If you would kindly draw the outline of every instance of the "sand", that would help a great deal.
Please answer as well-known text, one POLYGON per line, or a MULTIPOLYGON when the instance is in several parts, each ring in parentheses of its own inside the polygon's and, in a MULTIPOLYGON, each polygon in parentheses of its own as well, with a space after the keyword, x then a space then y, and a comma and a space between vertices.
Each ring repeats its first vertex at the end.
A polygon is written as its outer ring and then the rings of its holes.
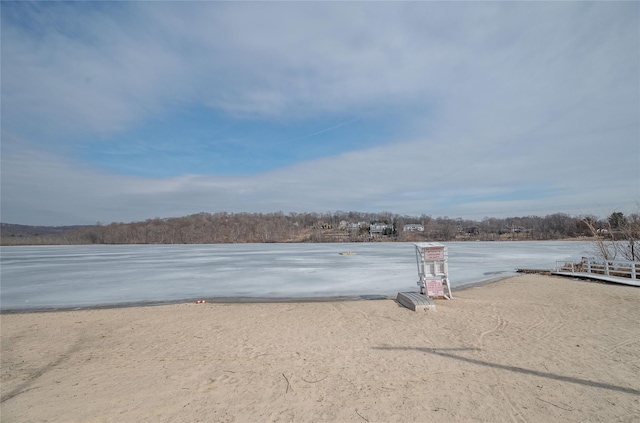
POLYGON ((640 422, 640 292, 639 288, 536 275, 524 275, 456 292, 454 301, 437 300, 437 312, 415 313, 390 300, 308 303, 198 304, 1 315, 1 422, 392 422, 567 422, 640 422))

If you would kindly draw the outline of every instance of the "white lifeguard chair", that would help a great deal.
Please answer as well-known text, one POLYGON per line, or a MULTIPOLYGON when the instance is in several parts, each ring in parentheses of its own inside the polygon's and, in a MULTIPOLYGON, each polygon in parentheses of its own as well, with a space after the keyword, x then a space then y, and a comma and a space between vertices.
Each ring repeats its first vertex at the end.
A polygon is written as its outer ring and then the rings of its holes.
POLYGON ((448 254, 447 247, 442 244, 434 242, 423 242, 421 243, 415 243, 415 248, 419 279, 417 283, 420 288, 420 293, 432 298, 440 298, 453 299, 448 274, 448 254))

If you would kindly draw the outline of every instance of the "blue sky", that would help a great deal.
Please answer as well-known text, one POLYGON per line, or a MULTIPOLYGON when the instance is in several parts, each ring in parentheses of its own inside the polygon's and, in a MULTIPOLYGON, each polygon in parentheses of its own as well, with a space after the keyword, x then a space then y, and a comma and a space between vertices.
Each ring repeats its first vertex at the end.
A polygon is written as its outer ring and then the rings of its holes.
POLYGON ((474 218, 556 214, 608 216, 612 211, 638 212, 640 205, 640 8, 638 2, 311 2, 88 2, 84 3, 2 2, 1 221, 9 223, 52 225, 124 222, 204 212, 327 212, 339 210, 474 218))

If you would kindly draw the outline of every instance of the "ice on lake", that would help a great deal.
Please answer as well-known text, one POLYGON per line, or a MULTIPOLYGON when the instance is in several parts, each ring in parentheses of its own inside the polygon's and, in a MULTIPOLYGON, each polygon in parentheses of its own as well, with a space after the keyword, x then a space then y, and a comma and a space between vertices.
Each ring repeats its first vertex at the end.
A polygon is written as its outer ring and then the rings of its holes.
MULTIPOLYGON (((360 297, 393 296, 400 291, 416 291, 418 278, 413 243, 333 243, 329 244, 227 244, 205 245, 117 245, 1 247, 0 252, 0 308, 5 311, 105 306, 122 304, 174 302, 184 300, 250 297, 254 299, 360 297), (354 255, 339 255, 345 251, 352 251, 354 255)), ((587 242, 549 241, 515 242, 467 242, 447 243, 449 254, 449 274, 452 288, 515 274, 515 268, 552 269, 557 261, 578 261, 582 256, 593 256, 593 245, 587 242)))

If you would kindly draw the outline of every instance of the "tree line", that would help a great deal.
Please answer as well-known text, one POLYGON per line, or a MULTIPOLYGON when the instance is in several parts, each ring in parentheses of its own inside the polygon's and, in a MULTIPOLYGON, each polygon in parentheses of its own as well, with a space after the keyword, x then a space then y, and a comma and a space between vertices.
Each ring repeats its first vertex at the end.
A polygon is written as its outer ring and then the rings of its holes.
POLYGON ((148 219, 140 222, 103 224, 48 231, 40 227, 40 233, 10 230, 17 225, 2 224, 2 245, 87 244, 184 244, 239 243, 312 242, 426 241, 478 240, 485 241, 512 240, 554 240, 587 237, 599 237, 603 239, 638 239, 640 231, 640 214, 625 215, 617 211, 603 220, 594 216, 572 216, 562 213, 551 214, 543 217, 535 216, 500 218, 486 217, 479 221, 460 218, 398 215, 389 212, 371 213, 337 211, 332 213, 200 213, 182 217, 148 219), (383 234, 371 234, 370 227, 374 224, 387 224, 383 234), (411 230, 405 230, 406 225, 414 225, 411 230))

